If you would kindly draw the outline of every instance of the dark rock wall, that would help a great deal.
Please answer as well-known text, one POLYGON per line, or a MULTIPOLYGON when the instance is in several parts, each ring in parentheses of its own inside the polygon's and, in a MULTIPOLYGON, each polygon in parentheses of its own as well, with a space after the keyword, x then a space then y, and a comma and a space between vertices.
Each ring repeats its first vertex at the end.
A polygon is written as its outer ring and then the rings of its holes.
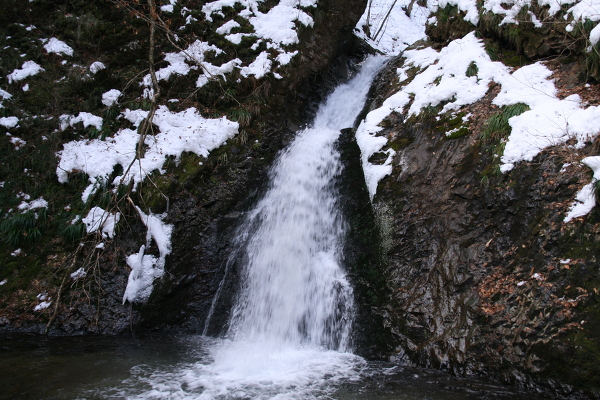
MULTIPOLYGON (((384 311, 386 325, 390 327, 397 345, 393 359, 449 371, 458 375, 488 376, 506 382, 528 385, 540 384, 554 392, 566 395, 578 390, 586 396, 599 390, 598 367, 592 360, 599 355, 598 314, 598 259, 600 247, 600 212, 596 209, 586 217, 564 225, 563 219, 577 191, 590 180, 591 171, 574 165, 561 172, 561 167, 570 160, 569 152, 559 148, 548 149, 531 162, 519 164, 507 174, 491 173, 497 166, 490 144, 481 140, 479 134, 491 107, 491 93, 478 103, 460 111, 473 114, 468 134, 458 138, 447 138, 434 117, 423 115, 409 118, 393 113, 382 125, 386 127, 381 134, 390 138, 390 147, 397 149, 392 174, 381 181, 373 205, 380 226, 389 294, 384 311)), ((392 73, 402 61, 400 57, 389 66, 376 83, 372 107, 376 107, 385 99, 392 73)), ((581 151, 580 156, 597 154, 597 140, 581 151)))
MULTIPOLYGON (((120 205, 124 222, 115 240, 107 242, 103 249, 96 249, 90 239, 79 247, 47 232, 38 245, 25 248, 26 258, 5 257, 20 279, 21 287, 16 291, 6 285, 0 291, 0 332, 24 331, 42 333, 49 327, 48 334, 67 335, 94 333, 116 334, 134 331, 165 329, 201 333, 211 303, 223 277, 225 264, 232 250, 231 239, 242 213, 250 207, 264 189, 270 164, 281 149, 292 139, 296 129, 309 122, 317 104, 337 82, 346 78, 365 51, 351 33, 366 6, 366 0, 322 0, 317 7, 306 9, 314 18, 314 26, 299 29, 298 55, 280 72, 286 78, 279 80, 272 77, 241 79, 240 84, 226 83, 237 97, 234 102, 215 87, 197 92, 193 79, 183 76, 161 82, 163 93, 182 99, 178 105, 184 109, 191 106, 226 115, 233 109, 247 110, 251 120, 241 125, 242 133, 214 152, 206 159, 185 153, 179 162, 166 165, 166 174, 153 176, 153 185, 142 185, 132 197, 155 213, 168 212, 167 222, 174 225, 173 250, 167 259, 164 278, 156 282, 152 296, 145 305, 121 304, 130 269, 125 262, 127 255, 137 252, 145 240, 145 227, 138 223, 135 211, 126 204, 120 205), (37 293, 46 292, 53 301, 52 306, 42 312, 33 312, 37 293), (92 266, 85 280, 75 282, 68 276, 81 265, 92 266)), ((110 2, 66 2, 69 13, 94 13, 104 27, 125 26, 131 31, 139 30, 135 37, 128 31, 102 36, 102 45, 93 52, 82 52, 83 64, 107 58, 122 76, 135 76, 143 66, 148 52, 147 25, 110 2), (125 51, 130 40, 138 40, 134 57, 125 51)), ((224 287, 209 333, 216 335, 223 331, 237 286, 236 269, 232 268, 224 287)), ((34 6, 52 8, 48 24, 34 20, 36 26, 46 28, 59 37, 68 34, 60 31, 63 14, 45 1, 34 6)), ((217 40, 208 21, 199 21, 197 36, 217 40)), ((66 190, 69 196, 80 197, 78 186, 87 181, 83 175, 80 180, 73 176, 66 190)), ((174 50, 165 37, 159 34, 156 53, 174 50)), ((46 184, 57 185, 55 175, 50 167, 46 184)), ((34 16, 24 13, 23 24, 31 24, 34 16)), ((17 5, 26 1, 13 0, 10 6, 17 5)), ((147 251, 157 253, 153 243, 147 251)), ((222 46, 232 46, 225 40, 222 46)))

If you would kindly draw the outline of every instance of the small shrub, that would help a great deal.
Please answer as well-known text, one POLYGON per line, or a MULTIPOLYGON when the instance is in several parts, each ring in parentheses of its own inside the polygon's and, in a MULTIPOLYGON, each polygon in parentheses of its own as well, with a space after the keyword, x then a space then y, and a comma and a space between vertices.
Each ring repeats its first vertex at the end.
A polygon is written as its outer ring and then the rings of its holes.
POLYGON ((529 106, 523 103, 518 103, 516 104, 502 107, 501 111, 491 116, 486 122, 485 127, 482 132, 481 138, 484 143, 488 143, 505 137, 510 133, 511 129, 508 120, 513 117, 517 116, 529 110, 529 106))
POLYGON ((85 236, 86 232, 86 228, 84 224, 79 222, 73 224, 69 223, 62 228, 59 232, 65 241, 72 243, 77 241, 81 239, 85 236))
POLYGON ((16 247, 23 243, 30 243, 41 237, 41 232, 39 226, 42 223, 46 221, 46 208, 35 211, 31 211, 21 214, 19 213, 11 215, 0 223, 0 237, 3 242, 12 247, 16 247))
POLYGON ((235 121, 239 123, 240 127, 245 127, 249 126, 252 120, 252 116, 251 113, 246 110, 242 108, 237 108, 230 110, 227 115, 229 119, 235 121))
POLYGON ((468 77, 472 77, 477 75, 478 73, 478 68, 477 64, 473 61, 472 61, 467 68, 466 72, 466 76, 468 77))

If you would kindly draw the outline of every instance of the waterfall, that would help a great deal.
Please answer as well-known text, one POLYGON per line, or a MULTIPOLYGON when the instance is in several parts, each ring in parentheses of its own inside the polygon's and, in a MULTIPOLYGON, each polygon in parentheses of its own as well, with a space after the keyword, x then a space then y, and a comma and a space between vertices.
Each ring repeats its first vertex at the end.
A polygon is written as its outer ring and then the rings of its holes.
POLYGON ((382 57, 374 57, 367 60, 355 78, 337 88, 320 107, 312 126, 300 131, 291 145, 280 154, 271 171, 269 190, 248 215, 238 236, 245 247, 245 262, 242 273, 242 291, 234 308, 230 328, 231 339, 262 343, 271 348, 292 345, 301 345, 343 351, 348 349, 353 307, 352 289, 340 264, 342 260, 341 248, 345 232, 344 223, 338 209, 334 182, 342 167, 339 154, 335 147, 341 129, 351 127, 363 107, 372 77, 381 65, 382 57))
MULTIPOLYGON (((290 146, 279 155, 270 172, 268 188, 264 196, 246 215, 242 225, 238 230, 233 253, 226 266, 226 272, 235 262, 241 269, 241 290, 232 311, 228 334, 224 340, 203 337, 202 360, 172 372, 154 372, 147 381, 153 389, 135 398, 228 399, 307 399, 320 397, 334 391, 337 383, 358 378, 366 361, 351 353, 350 338, 354 309, 352 288, 342 267, 345 223, 339 210, 335 181, 342 168, 336 144, 342 129, 351 127, 364 105, 371 81, 385 60, 384 56, 368 57, 354 78, 336 88, 319 109, 312 125, 300 131, 290 146)), ((215 300, 208 315, 214 311, 215 300)), ((210 321, 206 320, 205 333, 210 321)))

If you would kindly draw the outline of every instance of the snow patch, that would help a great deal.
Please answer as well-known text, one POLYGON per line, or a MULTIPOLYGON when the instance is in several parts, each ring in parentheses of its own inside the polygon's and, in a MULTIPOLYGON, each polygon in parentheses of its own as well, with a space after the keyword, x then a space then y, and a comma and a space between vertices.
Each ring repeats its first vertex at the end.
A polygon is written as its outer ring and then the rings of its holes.
POLYGON ((69 56, 73 56, 73 49, 65 43, 54 37, 51 37, 48 41, 43 47, 48 53, 52 53, 61 54, 69 56))
POLYGON ((234 20, 230 20, 225 23, 220 27, 216 29, 216 33, 220 34, 221 35, 225 35, 229 34, 232 29, 238 27, 240 27, 240 24, 236 21, 234 20))
POLYGON ((98 61, 97 61, 95 62, 94 62, 90 65, 89 70, 92 74, 95 74, 100 71, 106 68, 106 67, 102 62, 98 61))
MULTIPOLYGON (((216 0, 203 5, 202 10, 207 21, 213 22, 212 14, 223 16, 222 7, 233 7, 236 3, 244 7, 237 16, 247 19, 254 29, 254 33, 238 33, 230 34, 231 29, 240 25, 232 20, 227 22, 217 29, 217 33, 225 35, 226 39, 235 44, 241 43, 243 37, 252 37, 258 39, 255 45, 261 42, 266 42, 269 49, 276 50, 279 54, 286 53, 284 46, 295 44, 299 42, 298 34, 296 30, 296 22, 308 27, 312 27, 314 22, 311 16, 302 9, 317 6, 317 0, 282 0, 265 13, 259 11, 260 0, 216 0)), ((280 59, 288 63, 293 55, 280 59)), ((245 67, 258 71, 256 65, 245 67)), ((259 76, 264 76, 268 71, 261 70, 259 76)), ((246 76, 257 75, 246 70, 246 76)), ((261 67, 267 67, 265 61, 261 60, 261 67)), ((272 62, 269 67, 273 67, 272 62)))
POLYGON ((10 137, 10 141, 14 146, 15 150, 19 150, 26 145, 26 141, 18 137, 12 136, 10 137))
POLYGON ((85 224, 87 233, 92 233, 100 229, 103 237, 113 238, 115 233, 115 228, 120 218, 120 213, 118 212, 114 214, 96 206, 91 209, 87 215, 82 221, 85 224))
MULTIPOLYGON (((223 117, 218 119, 204 119, 194 107, 178 113, 171 112, 164 106, 160 106, 156 111, 153 122, 158 127, 159 133, 155 135, 148 135, 145 140, 147 147, 144 157, 140 159, 135 159, 136 151, 139 135, 136 129, 123 129, 105 140, 96 139, 69 142, 64 145, 63 150, 57 153, 60 159, 56 172, 60 183, 68 183, 68 172, 82 171, 89 176, 90 184, 86 190, 86 196, 92 195, 101 183, 108 180, 116 165, 121 165, 127 174, 115 178, 111 183, 115 185, 133 183, 137 186, 146 176, 154 171, 161 172, 167 156, 173 156, 177 162, 183 152, 188 151, 206 158, 212 150, 220 146, 227 140, 235 136, 238 131, 238 124, 223 117)), ((134 111, 126 110, 122 115, 137 127, 146 117, 148 112, 139 110, 134 111)))
POLYGON ((410 0, 380 0, 374 1, 367 8, 359 21, 355 30, 355 34, 365 40, 373 47, 389 55, 398 55, 410 45, 418 40, 425 38, 425 24, 430 12, 428 8, 420 6, 414 2, 410 16, 407 16, 405 10, 411 2, 410 0))
POLYGON ((135 207, 140 217, 147 228, 146 244, 141 246, 139 252, 131 255, 127 257, 127 264, 132 269, 130 273, 127 286, 123 298, 123 303, 128 302, 145 302, 151 294, 153 281, 163 276, 166 256, 171 253, 171 237, 173 226, 163 222, 164 215, 145 214, 139 207, 135 207), (145 255, 146 248, 150 246, 152 239, 158 248, 159 254, 158 258, 152 255, 145 255))
POLYGON ((440 113, 452 111, 480 100, 488 91, 489 85, 494 81, 501 86, 500 92, 493 101, 494 105, 503 106, 525 103, 530 110, 509 119, 511 129, 501 161, 501 171, 508 172, 520 161, 530 161, 546 147, 563 144, 571 139, 575 139, 575 147, 582 147, 599 134, 600 118, 600 106, 584 108, 578 95, 573 95, 561 100, 556 97, 557 91, 550 77, 552 72, 540 62, 520 68, 514 72, 502 63, 491 61, 481 42, 472 32, 461 39, 454 40, 439 52, 429 48, 404 51, 406 59, 403 68, 398 69, 399 80, 406 80, 408 69, 414 67, 423 69, 399 91, 385 100, 381 107, 369 113, 359 128, 357 136, 360 145, 364 146, 363 165, 366 175, 371 177, 368 184, 371 196, 376 185, 375 181, 389 171, 390 151, 384 165, 372 166, 367 160, 387 144, 387 139, 376 135, 383 129, 379 125, 392 111, 402 113, 408 105, 408 115, 418 114, 423 108, 444 103, 440 113), (467 70, 473 65, 477 67, 475 75, 467 76, 467 70))
POLYGON ((84 278, 87 274, 83 267, 82 267, 70 274, 70 276, 74 281, 84 278))
POLYGON ((11 73, 7 75, 8 83, 11 84, 22 80, 30 76, 33 76, 45 70, 42 67, 33 61, 25 61, 23 64, 21 69, 16 69, 11 73))
POLYGON ((39 198, 34 200, 30 202, 26 201, 21 202, 17 208, 22 213, 24 213, 31 210, 42 208, 48 208, 48 202, 41 197, 39 198))
POLYGON ((34 311, 41 311, 49 307, 52 303, 51 301, 43 301, 34 307, 34 311))
POLYGON ((102 117, 99 117, 87 112, 80 112, 76 117, 72 115, 64 114, 59 117, 60 130, 64 131, 68 127, 74 127, 78 123, 82 123, 84 128, 87 128, 89 126, 93 126, 100 131, 102 128, 103 121, 102 117))
POLYGON ((582 163, 586 165, 593 170, 594 174, 592 182, 584 186, 577 194, 575 200, 563 221, 565 223, 569 223, 572 219, 587 215, 596 205, 595 187, 600 179, 600 156, 593 156, 591 157, 587 157, 582 160, 582 163))
POLYGON ((267 73, 271 71, 272 61, 268 58, 268 54, 266 51, 260 53, 255 60, 250 65, 246 67, 242 67, 240 72, 242 76, 247 77, 253 75, 258 79, 264 77, 267 73))
POLYGON ((109 107, 117 103, 118 98, 122 95, 122 92, 116 89, 112 89, 102 94, 102 100, 101 100, 104 105, 109 107))
POLYGON ((0 117, 0 125, 8 129, 17 127, 19 122, 19 118, 12 116, 8 117, 0 117))

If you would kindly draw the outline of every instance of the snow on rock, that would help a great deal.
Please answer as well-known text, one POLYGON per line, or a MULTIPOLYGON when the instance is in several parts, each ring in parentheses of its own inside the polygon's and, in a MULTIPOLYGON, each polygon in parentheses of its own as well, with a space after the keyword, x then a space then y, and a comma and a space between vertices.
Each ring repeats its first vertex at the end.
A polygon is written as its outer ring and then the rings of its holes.
POLYGON ((271 71, 272 61, 268 57, 268 52, 261 52, 257 58, 250 65, 246 67, 242 67, 240 72, 242 76, 247 77, 253 75, 258 79, 264 77, 267 73, 271 71))
POLYGON ((408 7, 410 0, 401 0, 394 2, 394 0, 376 0, 371 2, 370 10, 367 8, 359 21, 355 30, 355 34, 365 40, 373 47, 389 55, 398 55, 411 44, 421 39, 425 38, 425 23, 430 11, 428 8, 420 6, 414 2, 410 17, 405 14, 404 8, 408 7), (371 35, 366 35, 368 31, 371 35), (379 31, 379 36, 375 36, 379 31))
POLYGON ((582 188, 577 194, 574 202, 571 206, 568 212, 563 221, 564 223, 568 223, 573 219, 586 215, 593 209, 596 204, 596 201, 594 193, 594 183, 589 183, 582 188))
POLYGON ((89 70, 92 74, 95 74, 100 71, 106 68, 106 66, 101 62, 98 61, 94 62, 90 65, 89 70))
POLYGON ((145 255, 145 246, 142 245, 138 253, 131 254, 127 257, 126 261, 131 270, 123 297, 123 304, 126 302, 132 302, 143 303, 148 299, 152 291, 152 285, 155 279, 162 277, 164 273, 164 268, 159 267, 157 258, 151 255, 145 255))
MULTIPOLYGON (((479 18, 479 13, 477 7, 477 0, 427 0, 427 7, 434 12, 439 8, 444 8, 448 5, 452 5, 457 6, 459 10, 466 12, 465 20, 470 22, 474 25, 477 25, 479 18)), ((495 0, 488 1, 484 1, 486 5, 495 1, 495 0)))
POLYGON ((19 118, 12 116, 8 117, 0 117, 0 125, 8 129, 17 127, 19 122, 19 118))
POLYGON ((102 94, 103 95, 101 100, 104 105, 109 107, 115 104, 117 104, 118 99, 122 94, 122 92, 116 89, 112 89, 102 94))
MULTIPOLYGON (((225 35, 226 39, 235 44, 240 44, 243 37, 255 37, 259 42, 266 41, 268 49, 273 49, 280 53, 285 53, 283 46, 298 43, 299 39, 296 29, 296 21, 305 26, 313 26, 314 22, 311 16, 302 9, 317 6, 317 0, 282 0, 265 13, 259 11, 259 0, 216 0, 203 5, 202 11, 205 15, 206 20, 213 22, 212 14, 223 16, 222 7, 233 7, 236 3, 244 7, 237 16, 247 19, 254 29, 254 33, 240 33, 230 34, 231 29, 240 25, 234 21, 228 21, 215 31, 221 35, 225 35)), ((288 58, 281 58, 287 63, 294 54, 289 53, 288 58)), ((267 67, 266 62, 261 59, 261 67, 267 67)), ((257 71, 256 66, 251 65, 243 68, 250 68, 257 71)), ((257 75, 246 70, 246 76, 257 75)), ((271 70, 261 73, 262 77, 271 70)), ((273 66, 271 62, 269 69, 273 66)))
MULTIPOLYGON (((567 15, 563 18, 570 22, 566 27, 568 32, 572 32, 576 23, 582 23, 587 20, 594 22, 600 21, 600 0, 483 0, 482 12, 490 12, 504 17, 499 25, 508 24, 513 24, 517 25, 521 22, 530 22, 521 20, 518 17, 523 9, 528 10, 528 16, 535 27, 540 28, 544 25, 539 20, 555 16, 560 11, 571 5, 567 10, 567 15), (536 15, 532 10, 536 10, 536 8, 543 10, 540 15, 536 15), (536 2, 540 7, 531 7, 536 2)), ((466 13, 465 20, 477 25, 479 21, 479 12, 477 6, 477 0, 428 0, 428 8, 434 11, 438 8, 443 8, 447 5, 454 5, 466 13)), ((593 46, 600 40, 600 25, 596 25, 596 27, 590 32, 589 39, 593 46)))
POLYGON ((15 150, 19 150, 25 146, 26 145, 26 141, 18 137, 12 136, 10 137, 10 141, 14 146, 15 150))
POLYGON ((146 225, 147 231, 146 244, 141 246, 139 252, 131 255, 127 257, 127 263, 131 270, 129 277, 127 286, 123 298, 123 303, 128 302, 145 302, 151 294, 153 281, 163 276, 166 256, 171 253, 171 237, 173 226, 162 222, 163 215, 145 214, 138 206, 136 208, 142 221, 146 225), (152 255, 144 255, 146 248, 150 246, 152 239, 158 248, 159 254, 158 258, 152 255))
POLYGON ((21 69, 16 69, 11 73, 7 75, 8 83, 11 84, 22 80, 30 76, 35 75, 45 70, 42 67, 33 61, 25 61, 23 64, 21 69))
POLYGON ((49 307, 52 303, 51 301, 43 301, 34 307, 34 311, 41 311, 49 307))
POLYGON ((595 188, 599 180, 600 182, 600 156, 594 156, 590 157, 586 157, 581 162, 593 170, 594 174, 592 182, 584 186, 577 194, 575 200, 571 206, 563 222, 567 223, 573 219, 586 215, 595 207, 596 203, 595 188))
POLYGON ((258 37, 268 40, 278 45, 288 45, 298 43, 299 39, 295 27, 295 20, 306 26, 313 26, 313 21, 311 16, 298 7, 312 7, 316 6, 317 1, 306 0, 301 2, 297 0, 281 0, 277 5, 272 8, 266 13, 262 13, 257 9, 253 10, 255 15, 248 19, 253 26, 258 37))
POLYGON ((54 37, 52 37, 47 41, 43 47, 49 53, 63 54, 64 55, 73 56, 73 49, 65 43, 54 37))
POLYGON ((502 105, 524 103, 529 106, 530 110, 518 116, 512 117, 509 121, 511 132, 501 160, 503 164, 501 168, 502 172, 506 172, 512 169, 518 161, 530 161, 546 147, 563 144, 574 138, 576 142, 575 147, 580 148, 600 134, 600 106, 584 108, 578 95, 572 95, 562 100, 555 97, 556 91, 554 84, 549 78, 552 72, 539 62, 521 68, 511 75, 512 79, 507 79, 502 82, 502 90, 495 100, 493 104, 502 105))
POLYGON ((1 89, 0 90, 0 108, 4 108, 3 103, 2 105, 4 99, 5 100, 12 98, 12 95, 9 93, 1 89))
POLYGON ((501 86, 500 92, 493 101, 494 105, 503 106, 525 103, 530 110, 509 119, 511 129, 501 161, 501 171, 508 172, 520 161, 530 161, 546 147, 565 143, 570 139, 575 139, 575 147, 581 147, 600 134, 600 106, 584 108, 578 95, 573 95, 561 100, 556 97, 557 91, 550 77, 552 72, 541 63, 525 66, 515 71, 499 62, 491 61, 480 40, 471 32, 461 39, 454 40, 439 52, 430 48, 404 51, 406 59, 403 68, 397 69, 400 79, 405 80, 409 69, 415 67, 423 69, 399 91, 385 100, 381 107, 369 113, 359 128, 357 138, 363 152, 363 166, 367 177, 372 176, 367 183, 372 197, 376 182, 389 169, 386 165, 374 167, 367 160, 386 145, 387 139, 375 136, 383 129, 379 125, 392 111, 401 112, 408 106, 408 115, 417 114, 425 107, 445 103, 440 113, 452 111, 480 100, 488 91, 489 86, 493 81, 501 86), (478 69, 475 76, 467 76, 467 70, 473 63, 478 69))
POLYGON ((49 307, 52 303, 52 302, 48 296, 47 293, 43 292, 45 293, 41 293, 36 296, 40 303, 34 307, 34 311, 41 311, 49 307))
POLYGON ((120 218, 120 213, 118 212, 114 214, 96 206, 91 209, 87 215, 82 221, 85 224, 87 233, 92 233, 100 229, 103 237, 113 238, 115 233, 115 228, 120 218))
MULTIPOLYGON (((200 68, 202 72, 197 81, 197 86, 201 87, 211 79, 219 76, 225 79, 225 74, 231 73, 235 67, 243 63, 238 59, 233 59, 219 66, 217 66, 205 61, 205 53, 209 52, 213 52, 217 55, 222 54, 224 51, 215 46, 199 40, 197 40, 186 49, 177 53, 166 53, 164 60, 170 65, 156 71, 157 80, 167 80, 173 75, 187 75, 190 71, 200 68)), ((152 87, 151 75, 147 74, 143 79, 142 85, 148 88, 152 87)))
MULTIPOLYGON (((162 172, 162 167, 168 156, 174 156, 177 161, 183 152, 187 151, 206 157, 214 149, 220 146, 227 140, 235 136, 238 131, 238 124, 223 117, 218 119, 204 119, 194 107, 178 113, 171 112, 164 106, 160 106, 156 111, 153 122, 158 128, 159 134, 146 136, 145 143, 148 147, 143 158, 136 161, 135 156, 139 136, 136 129, 122 129, 113 136, 104 140, 99 139, 75 141, 64 144, 63 151, 57 152, 60 159, 56 172, 60 183, 68 183, 68 172, 82 171, 89 176, 90 185, 86 191, 86 196, 91 195, 102 181, 106 181, 117 164, 122 166, 126 174, 115 178, 113 184, 127 184, 133 181, 135 185, 139 184, 146 176, 154 171, 162 172)), ((126 110, 123 115, 137 127, 147 115, 147 111, 135 110, 137 111, 126 110)))
POLYGON ((166 215, 145 214, 139 207, 135 207, 142 221, 147 226, 147 246, 150 245, 151 240, 154 240, 159 250, 160 258, 163 264, 166 257, 171 251, 171 237, 173 226, 165 223, 162 220, 166 215))
POLYGON ((74 281, 84 278, 87 274, 83 267, 82 267, 70 274, 70 276, 74 281))
POLYGON ((41 197, 37 199, 30 202, 26 201, 22 201, 17 208, 23 213, 27 212, 27 211, 36 209, 41 208, 48 208, 48 202, 41 197))
POLYGON ((210 79, 215 77, 220 76, 225 80, 225 74, 231 73, 235 68, 242 64, 242 60, 236 58, 225 63, 220 66, 215 66, 209 63, 203 63, 203 71, 204 73, 199 76, 195 86, 201 87, 208 83, 210 79))
POLYGON ((102 129, 103 120, 102 117, 99 117, 87 112, 80 112, 76 117, 68 114, 64 114, 59 117, 60 130, 64 131, 68 126, 74 127, 78 123, 82 123, 84 128, 87 128, 89 126, 93 126, 98 130, 102 129))
POLYGON ((594 27, 590 33, 589 39, 591 44, 591 45, 595 46, 600 40, 600 24, 599 24, 595 27, 594 27))
POLYGON ((356 133, 356 139, 361 151, 361 159, 366 183, 370 198, 372 201, 376 192, 379 181, 392 172, 392 167, 391 163, 396 152, 391 149, 386 150, 387 158, 383 164, 373 164, 369 162, 369 158, 374 154, 381 151, 387 142, 386 138, 375 135, 377 129, 372 129, 377 127, 371 124, 365 119, 360 125, 356 133))

